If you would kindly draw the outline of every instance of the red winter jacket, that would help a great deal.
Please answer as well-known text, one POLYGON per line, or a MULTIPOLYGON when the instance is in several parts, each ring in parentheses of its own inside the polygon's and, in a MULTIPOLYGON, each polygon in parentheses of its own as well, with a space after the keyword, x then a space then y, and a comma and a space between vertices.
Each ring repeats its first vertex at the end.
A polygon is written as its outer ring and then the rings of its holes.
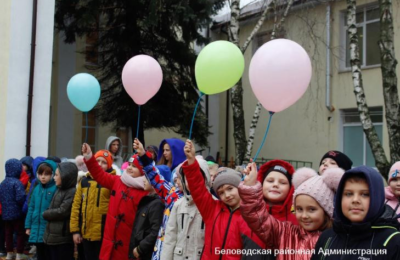
POLYGON ((26 189, 30 178, 28 174, 23 170, 21 173, 20 178, 21 179, 19 179, 22 184, 23 184, 24 188, 25 189, 26 189))
POLYGON ((105 224, 102 244, 99 259, 103 260, 128 259, 129 255, 129 245, 136 213, 138 205, 141 199, 149 193, 146 191, 128 187, 121 181, 119 176, 109 174, 103 171, 93 156, 89 160, 85 160, 88 170, 96 181, 102 186, 110 190, 110 201, 105 224))
POLYGON ((248 244, 257 243, 258 248, 265 248, 264 244, 250 229, 242 217, 239 209, 232 211, 222 201, 214 200, 212 196, 206 188, 199 164, 196 160, 192 165, 188 165, 187 161, 183 164, 182 168, 187 179, 192 197, 202 217, 205 224, 205 236, 204 247, 201 259, 208 260, 215 260, 242 259, 241 253, 234 253, 242 249, 248 244), (231 254, 218 255, 219 251, 223 249, 227 249, 236 250, 231 254), (249 243, 248 240, 252 240, 253 243, 249 243))

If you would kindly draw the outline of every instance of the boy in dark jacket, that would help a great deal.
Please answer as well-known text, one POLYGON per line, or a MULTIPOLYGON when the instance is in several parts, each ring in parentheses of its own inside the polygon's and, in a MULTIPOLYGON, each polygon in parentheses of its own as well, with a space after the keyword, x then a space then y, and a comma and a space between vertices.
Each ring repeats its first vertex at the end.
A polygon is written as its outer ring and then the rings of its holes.
POLYGON ((23 185, 19 180, 22 170, 22 163, 16 159, 9 159, 5 165, 6 177, 0 186, 0 200, 2 207, 2 217, 5 222, 6 240, 7 260, 14 259, 13 246, 13 233, 17 231, 17 260, 26 259, 26 257, 23 253, 25 237, 24 222, 24 216, 22 212, 22 208, 25 198, 25 191, 23 185))
POLYGON ((341 180, 338 187, 335 208, 336 217, 334 221, 333 228, 323 232, 317 242, 312 260, 323 259, 329 260, 342 259, 350 260, 361 259, 372 259, 376 260, 383 259, 400 259, 400 232, 398 232, 398 223, 396 219, 386 219, 382 217, 385 211, 385 203, 384 184, 381 176, 375 169, 365 166, 360 166, 346 171, 341 180))
POLYGON ((164 209, 164 204, 155 192, 154 189, 146 178, 144 178, 144 191, 150 191, 148 195, 142 198, 138 206, 138 210, 137 210, 129 247, 129 258, 132 259, 149 260, 151 259, 160 226, 162 222, 164 209))
POLYGON ((43 237, 43 241, 48 245, 48 254, 51 260, 73 260, 74 246, 72 237, 69 226, 72 205, 76 189, 78 170, 76 164, 69 162, 59 163, 54 176, 54 180, 58 189, 57 190, 50 204, 49 209, 43 212, 43 218, 48 221, 43 237))

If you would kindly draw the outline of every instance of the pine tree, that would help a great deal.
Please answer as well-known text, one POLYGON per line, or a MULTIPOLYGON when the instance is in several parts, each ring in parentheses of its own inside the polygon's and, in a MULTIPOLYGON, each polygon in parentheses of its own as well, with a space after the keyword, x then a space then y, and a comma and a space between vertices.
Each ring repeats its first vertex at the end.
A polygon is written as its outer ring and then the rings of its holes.
MULTIPOLYGON (((218 0, 213 1, 205 0, 172 0, 168 1, 156 0, 75 0, 62 1, 58 0, 56 4, 56 11, 55 18, 56 28, 65 35, 65 43, 74 43, 78 37, 89 36, 94 33, 98 36, 97 45, 95 49, 100 58, 97 66, 90 69, 95 69, 102 86, 101 100, 96 107, 96 113, 102 123, 107 124, 111 123, 117 128, 129 126, 132 130, 132 135, 136 136, 137 113, 138 107, 123 89, 121 75, 123 67, 130 58, 139 54, 147 54, 158 60, 163 69, 164 79, 159 92, 146 104, 142 106, 139 139, 144 140, 143 129, 159 128, 168 128, 181 135, 188 135, 192 114, 198 98, 194 77, 194 66, 196 58, 196 54, 193 48, 195 42, 199 45, 208 43, 209 39, 199 32, 203 29, 207 29, 211 21, 211 16, 217 12, 222 6, 224 1, 218 0)), ((199 145, 206 146, 209 130, 205 114, 200 108, 197 113, 193 129, 193 138, 199 145)))

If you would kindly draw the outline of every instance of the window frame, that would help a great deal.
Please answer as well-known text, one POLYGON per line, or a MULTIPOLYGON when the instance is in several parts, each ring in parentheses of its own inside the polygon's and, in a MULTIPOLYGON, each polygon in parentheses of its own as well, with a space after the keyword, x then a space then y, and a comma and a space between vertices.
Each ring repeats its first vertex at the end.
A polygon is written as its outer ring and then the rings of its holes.
MULTIPOLYGON (((363 46, 363 50, 362 57, 363 63, 361 66, 362 69, 366 69, 377 68, 381 67, 381 63, 376 64, 372 65, 365 65, 366 63, 367 48, 366 47, 366 36, 367 24, 375 23, 380 22, 380 18, 376 19, 367 21, 366 18, 366 11, 377 8, 379 9, 379 6, 377 2, 373 2, 365 5, 358 6, 355 14, 363 12, 364 19, 362 23, 357 23, 357 29, 362 28, 364 36, 362 42, 363 46)), ((340 13, 340 42, 341 46, 340 51, 340 59, 339 72, 347 72, 351 71, 351 66, 346 67, 346 55, 347 47, 346 43, 347 31, 347 21, 344 20, 347 14, 347 10, 341 10, 340 13)))
MULTIPOLYGON (((341 151, 345 152, 344 151, 345 144, 344 143, 344 131, 345 127, 362 127, 362 123, 361 122, 357 122, 345 123, 344 119, 346 115, 346 111, 344 111, 348 109, 341 109, 340 112, 340 122, 339 127, 340 125, 340 130, 339 130, 341 138, 340 139, 340 143, 339 147, 341 147, 341 151)), ((367 165, 367 149, 368 141, 366 136, 364 132, 363 133, 363 145, 362 149, 363 155, 363 164, 361 165, 367 165)), ((381 126, 382 128, 382 138, 381 142, 382 146, 384 141, 383 136, 383 131, 384 121, 383 123, 384 117, 384 111, 383 107, 378 106, 376 107, 369 107, 372 108, 381 108, 381 112, 382 116, 382 121, 380 122, 373 122, 371 123, 375 126, 381 126)), ((375 165, 374 168, 376 168, 375 165)), ((376 112, 378 111, 373 111, 376 112)))
MULTIPOLYGON (((93 111, 88 111, 90 112, 82 112, 82 125, 81 129, 85 132, 87 127, 88 136, 88 140, 86 140, 87 142, 89 139, 89 131, 90 129, 94 129, 94 142, 96 143, 92 144, 88 143, 89 145, 93 150, 93 151, 97 151, 97 146, 98 130, 98 126, 96 118, 96 116, 93 111), (89 125, 88 123, 90 121, 89 119, 90 113, 92 113, 94 118, 94 126, 89 125), (86 120, 86 113, 88 113, 87 118, 88 118, 88 122, 87 123, 86 120), (83 124, 83 121, 85 121, 85 124, 83 124)), ((82 133, 81 137, 82 143, 85 142, 85 136, 86 135, 82 133)))

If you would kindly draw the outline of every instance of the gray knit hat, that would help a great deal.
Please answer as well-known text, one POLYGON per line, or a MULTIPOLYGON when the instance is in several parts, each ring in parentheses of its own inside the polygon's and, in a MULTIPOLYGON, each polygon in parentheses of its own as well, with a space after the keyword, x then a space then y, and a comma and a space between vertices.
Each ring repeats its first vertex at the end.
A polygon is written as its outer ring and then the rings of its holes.
POLYGON ((223 168, 218 171, 217 177, 216 175, 213 185, 212 186, 215 192, 221 186, 227 184, 231 185, 235 187, 238 187, 240 182, 242 178, 242 174, 230 168, 223 168))

